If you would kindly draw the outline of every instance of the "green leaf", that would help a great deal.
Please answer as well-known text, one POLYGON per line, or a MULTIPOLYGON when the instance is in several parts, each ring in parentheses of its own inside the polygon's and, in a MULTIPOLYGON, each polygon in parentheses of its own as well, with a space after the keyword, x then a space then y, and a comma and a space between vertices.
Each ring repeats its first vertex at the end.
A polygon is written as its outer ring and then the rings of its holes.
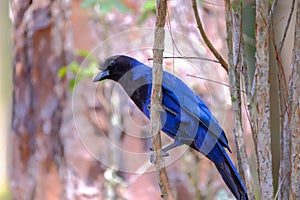
POLYGON ((78 61, 73 61, 69 66, 70 71, 75 74, 79 71, 80 67, 80 65, 76 62, 78 61))
POLYGON ((141 24, 151 15, 155 15, 156 11, 156 2, 152 0, 150 1, 146 1, 143 5, 141 9, 142 12, 140 18, 139 18, 137 23, 140 25, 141 24))
POLYGON ((234 11, 235 10, 236 11, 242 7, 243 1, 244 0, 240 0, 237 4, 235 1, 232 1, 231 5, 234 11))
POLYGON ((79 56, 86 57, 90 54, 90 51, 83 49, 77 49, 75 52, 75 54, 79 56))
POLYGON ((92 62, 97 62, 98 59, 93 56, 88 50, 84 50, 82 49, 80 50, 76 50, 75 54, 77 55, 85 58, 92 62))
POLYGON ((144 12, 145 11, 151 10, 155 10, 156 8, 156 2, 153 0, 149 1, 151 0, 147 1, 142 5, 142 9, 140 9, 144 12))
POLYGON ((57 75, 59 79, 61 79, 66 76, 67 70, 67 66, 63 66, 58 70, 57 75))
POLYGON ((69 88, 72 92, 73 91, 76 85, 80 82, 81 78, 77 77, 75 78, 70 80, 69 84, 69 88))
POLYGON ((76 61, 71 62, 69 65, 65 66, 63 66, 58 70, 57 75, 60 78, 64 78, 62 77, 66 76, 67 72, 72 72, 70 73, 74 74, 74 78, 69 81, 69 89, 72 91, 76 85, 77 84, 84 78, 90 78, 94 76, 97 73, 99 64, 97 58, 93 57, 93 56, 89 51, 85 50, 77 50, 76 55, 77 55, 84 58, 89 60, 88 65, 84 67, 82 66, 76 61))

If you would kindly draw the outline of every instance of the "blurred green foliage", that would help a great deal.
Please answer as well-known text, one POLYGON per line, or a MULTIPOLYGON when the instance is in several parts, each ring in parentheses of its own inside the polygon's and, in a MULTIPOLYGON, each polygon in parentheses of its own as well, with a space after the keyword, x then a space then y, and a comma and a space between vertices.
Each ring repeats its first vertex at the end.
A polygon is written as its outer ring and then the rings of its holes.
POLYGON ((122 1, 118 0, 109 0, 111 1, 103 0, 84 0, 81 5, 83 8, 87 8, 96 6, 99 12, 106 14, 110 12, 114 9, 120 10, 118 11, 125 13, 123 12, 128 12, 132 11, 131 8, 124 4, 122 1))
POLYGON ((146 1, 143 5, 141 9, 141 14, 139 19, 138 22, 139 25, 143 23, 150 15, 155 15, 156 11, 156 2, 152 0, 150 1, 146 1))
MULTIPOLYGON (((85 50, 77 50, 76 55, 83 58, 89 61, 88 67, 84 67, 75 60, 68 65, 61 67, 58 72, 57 75, 60 79, 64 78, 67 74, 69 72, 76 75, 74 78, 70 79, 69 84, 69 89, 72 91, 76 85, 84 78, 91 78, 95 75, 98 64, 97 59, 92 56, 89 51, 85 50)), ((91 7, 95 7, 97 12, 103 14, 107 14, 114 9, 116 9, 122 13, 132 12, 132 9, 125 4, 120 0, 113 0, 109 1, 103 0, 84 0, 81 5, 82 7, 86 9, 91 7)), ((148 19, 149 16, 155 15, 156 11, 156 2, 153 0, 149 0, 144 2, 141 8, 141 12, 137 24, 141 24, 148 19)))
MULTIPOLYGON (((109 1, 103 0, 84 0, 81 5, 84 8, 88 8, 92 7, 96 8, 97 11, 102 14, 107 14, 113 10, 114 8, 122 13, 125 13, 132 12, 132 8, 125 4, 120 0, 113 0, 109 1)), ((148 0, 143 3, 143 4, 141 8, 141 12, 138 20, 137 19, 137 24, 140 25, 147 20, 149 16, 154 15, 155 15, 156 11, 156 1, 154 0, 148 0)))
POLYGON ((88 65, 87 66, 83 66, 76 61, 71 62, 69 65, 63 66, 59 69, 57 75, 60 79, 64 78, 67 74, 69 72, 75 75, 75 77, 71 78, 69 84, 69 89, 72 91, 76 85, 77 84, 84 78, 92 78, 95 74, 97 72, 97 68, 99 64, 96 58, 95 58, 91 55, 89 51, 85 50, 77 50, 75 54, 78 56, 83 58, 83 59, 88 61, 88 65))

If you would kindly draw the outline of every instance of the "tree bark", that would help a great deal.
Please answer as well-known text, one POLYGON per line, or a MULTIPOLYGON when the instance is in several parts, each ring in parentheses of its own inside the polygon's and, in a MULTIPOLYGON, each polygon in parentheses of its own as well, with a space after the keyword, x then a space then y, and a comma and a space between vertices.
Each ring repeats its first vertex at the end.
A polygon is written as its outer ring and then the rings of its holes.
POLYGON ((237 152, 238 168, 240 174, 245 182, 248 192, 250 199, 254 199, 252 178, 250 169, 249 160, 246 152, 244 138, 243 138, 242 115, 241 87, 241 83, 240 74, 242 70, 243 61, 242 60, 243 56, 242 55, 243 50, 242 39, 242 4, 238 4, 236 10, 232 11, 231 6, 231 1, 226 0, 225 5, 227 37, 228 53, 228 60, 229 66, 228 70, 230 87, 230 91, 232 103, 232 107, 234 118, 234 129, 236 145, 237 152), (233 11, 234 17, 231 16, 233 11))
POLYGON ((151 136, 155 159, 155 164, 156 166, 160 189, 162 194, 162 198, 166 200, 170 200, 175 199, 171 188, 169 182, 168 176, 166 171, 163 157, 160 156, 161 144, 161 138, 160 131, 162 127, 160 113, 159 111, 163 109, 162 106, 162 88, 163 70, 162 66, 163 62, 164 40, 165 34, 164 28, 167 8, 167 4, 166 0, 156 0, 156 17, 155 30, 153 50, 153 64, 152 75, 153 79, 152 81, 151 104, 151 114, 150 112, 151 119, 150 123, 151 127, 151 136))
POLYGON ((257 133, 256 137, 257 147, 257 155, 258 173, 261 199, 273 199, 273 192, 272 161, 271 144, 270 121, 270 93, 269 70, 269 37, 268 10, 269 5, 268 1, 257 0, 256 3, 256 71, 254 79, 256 83, 255 88, 256 101, 257 119, 257 133))
POLYGON ((290 92, 292 102, 291 105, 291 120, 290 124, 291 136, 291 165, 292 163, 291 170, 291 193, 292 199, 300 199, 300 154, 299 156, 300 148, 300 104, 299 100, 300 92, 300 1, 297 3, 296 22, 294 40, 293 59, 292 70, 292 74, 290 80, 291 89, 290 92))
POLYGON ((23 1, 12 0, 11 3, 13 27, 13 65, 14 69, 13 80, 14 78, 13 101, 12 138, 12 161, 11 182, 13 199, 59 199, 62 189, 63 180, 59 173, 60 168, 63 164, 64 154, 60 133, 62 118, 62 112, 65 105, 67 86, 65 81, 58 78, 57 73, 60 67, 67 64, 68 57, 67 50, 68 35, 69 31, 67 26, 68 16, 68 1, 60 0, 52 1, 42 0, 38 1, 22 0, 23 1))

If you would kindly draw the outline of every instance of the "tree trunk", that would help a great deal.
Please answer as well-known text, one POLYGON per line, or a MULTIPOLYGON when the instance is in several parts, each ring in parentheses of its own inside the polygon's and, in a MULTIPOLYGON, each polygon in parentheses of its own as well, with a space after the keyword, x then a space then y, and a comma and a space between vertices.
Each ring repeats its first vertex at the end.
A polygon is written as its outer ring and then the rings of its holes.
POLYGON ((12 159, 11 182, 14 199, 59 199, 62 189, 63 179, 59 173, 59 169, 63 165, 64 153, 60 133, 63 109, 65 105, 67 87, 65 81, 58 78, 57 73, 60 67, 67 64, 67 55, 68 29, 67 25, 68 17, 68 1, 60 0, 53 1, 41 0, 37 1, 23 0, 22 1, 12 0, 11 3, 13 26, 13 62, 14 72, 13 76, 14 80, 13 101, 12 136, 12 159))
POLYGON ((269 70, 269 31, 268 29, 269 25, 267 20, 269 11, 268 10, 268 5, 269 5, 267 1, 256 0, 256 72, 254 77, 256 84, 255 88, 256 100, 256 107, 258 116, 257 119, 257 128, 256 126, 257 133, 256 137, 257 149, 256 154, 257 152, 258 173, 260 189, 261 199, 273 199, 273 192, 272 163, 271 144, 270 121, 270 93, 269 70))
POLYGON ((296 9, 297 10, 296 15, 296 22, 294 39, 293 60, 292 69, 292 73, 290 79, 290 85, 291 107, 291 120, 290 124, 291 136, 291 165, 292 163, 291 170, 291 185, 292 199, 300 199, 300 155, 299 156, 300 149, 300 130, 299 126, 300 122, 300 105, 299 101, 300 89, 300 1, 298 1, 296 9))

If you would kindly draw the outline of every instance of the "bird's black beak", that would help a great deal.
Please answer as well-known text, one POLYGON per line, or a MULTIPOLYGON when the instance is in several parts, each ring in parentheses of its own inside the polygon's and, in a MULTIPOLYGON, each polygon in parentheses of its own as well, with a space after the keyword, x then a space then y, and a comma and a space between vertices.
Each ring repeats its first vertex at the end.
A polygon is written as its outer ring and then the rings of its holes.
POLYGON ((97 74, 93 80, 93 82, 96 82, 101 81, 105 79, 110 75, 108 70, 104 70, 106 71, 103 71, 97 74))

